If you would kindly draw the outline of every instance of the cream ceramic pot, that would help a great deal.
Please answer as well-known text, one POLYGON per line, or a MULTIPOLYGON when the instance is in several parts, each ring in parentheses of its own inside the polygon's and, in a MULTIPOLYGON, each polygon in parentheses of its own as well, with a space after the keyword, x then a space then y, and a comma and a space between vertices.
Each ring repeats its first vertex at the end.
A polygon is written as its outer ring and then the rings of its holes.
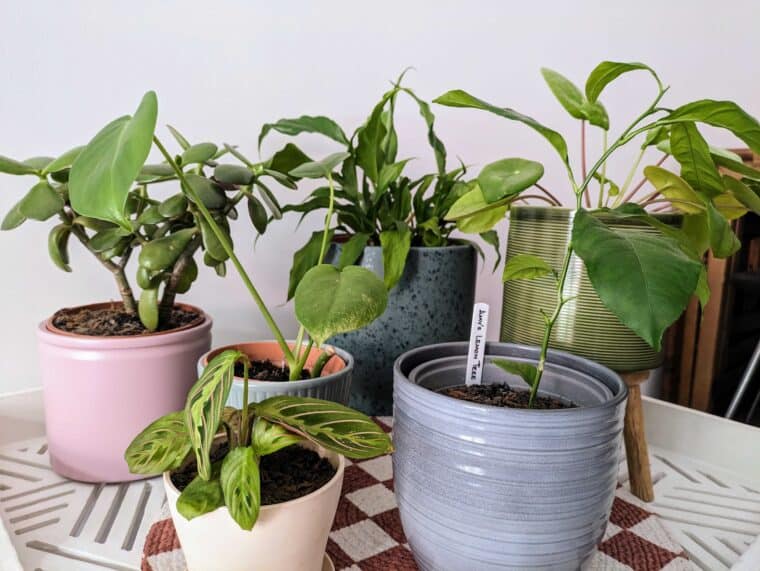
POLYGON ((262 507, 257 522, 251 531, 242 530, 231 517, 226 506, 189 521, 176 511, 176 502, 180 493, 172 483, 168 472, 164 473, 163 481, 174 525, 183 550, 189 571, 322 571, 328 537, 339 502, 345 467, 345 457, 317 448, 318 453, 329 460, 338 470, 331 480, 315 492, 291 501, 262 507))

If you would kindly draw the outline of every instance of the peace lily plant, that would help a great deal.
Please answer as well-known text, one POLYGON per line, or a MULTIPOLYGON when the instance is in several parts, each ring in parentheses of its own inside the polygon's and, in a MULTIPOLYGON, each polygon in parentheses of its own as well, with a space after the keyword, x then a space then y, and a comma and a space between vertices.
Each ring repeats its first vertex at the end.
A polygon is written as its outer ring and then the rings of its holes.
MULTIPOLYGON (((699 100, 671 109, 661 103, 668 89, 650 67, 641 63, 602 62, 590 73, 583 91, 557 72, 543 69, 544 78, 563 107, 582 124, 582 176, 578 178, 571 164, 566 141, 561 134, 530 117, 509 108, 496 106, 460 90, 449 91, 434 101, 442 105, 479 109, 526 125, 544 137, 561 158, 574 196, 571 239, 560 267, 553 267, 541 258, 531 255, 512 256, 504 267, 504 281, 553 276, 556 284, 556 303, 553 311, 542 311, 545 327, 538 365, 501 360, 501 367, 521 376, 530 385, 530 403, 534 402, 543 374, 552 330, 564 307, 575 298, 565 287, 573 257, 581 258, 596 293, 607 308, 653 348, 659 350, 664 330, 680 316, 692 295, 697 295, 704 306, 710 296, 703 259, 707 250, 720 259, 731 255, 741 247, 728 222, 750 210, 760 213, 760 172, 743 164, 737 155, 708 145, 696 125, 703 124, 728 130, 756 152, 760 152, 760 123, 732 101, 699 100), (599 98, 607 86, 621 75, 644 70, 654 81, 657 93, 651 103, 613 138, 609 138, 610 120, 599 98), (655 190, 639 199, 637 194, 644 183, 630 187, 646 149, 656 145, 681 166, 678 174, 660 166, 663 162, 644 168, 643 175, 655 190), (640 145, 638 156, 620 187, 608 178, 606 163, 612 154, 631 143, 640 145), (601 129, 604 146, 598 159, 587 170, 585 155, 585 124, 601 129), (609 226, 612 222, 635 221, 656 228, 657 234, 629 232, 609 226), (683 215, 681 228, 663 223, 652 213, 670 209, 683 215), (719 167, 734 174, 722 176, 719 167)), ((540 162, 510 157, 485 166, 468 192, 451 207, 447 218, 472 231, 485 232, 505 216, 511 205, 528 197, 528 189, 537 188, 543 201, 559 206, 557 198, 538 183, 545 171, 540 162)))
MULTIPOLYGON (((261 163, 253 163, 232 146, 225 146, 225 150, 237 158, 241 164, 218 164, 220 153, 210 144, 188 145, 183 137, 175 136, 184 149, 182 154, 173 156, 155 133, 158 108, 156 94, 147 92, 133 116, 121 117, 103 128, 79 155, 72 168, 72 178, 76 191, 74 207, 90 218, 109 223, 117 233, 133 236, 139 229, 139 223, 130 216, 130 188, 146 169, 144 164, 153 146, 160 152, 165 162, 150 168, 178 180, 182 193, 172 199, 188 206, 193 214, 193 225, 182 230, 182 243, 168 249, 172 257, 179 256, 185 243, 205 247, 205 259, 220 270, 227 260, 234 266, 281 349, 292 380, 301 379, 307 359, 314 345, 320 347, 331 335, 363 327, 382 313, 387 302, 384 284, 368 270, 358 267, 336 268, 323 262, 330 236, 329 227, 333 213, 332 206, 328 206, 317 264, 304 275, 295 293, 295 313, 301 325, 295 346, 291 348, 239 259, 235 253, 226 220, 238 202, 245 198, 253 225, 262 232, 267 219, 262 200, 276 218, 281 215, 279 205, 264 181, 268 177, 291 187, 298 178, 326 178, 328 183, 328 199, 332 205, 335 193, 331 170, 346 157, 345 153, 332 154, 321 161, 293 160, 282 152, 261 163), (234 193, 231 199, 225 198, 228 192, 234 193)), ((145 280, 161 279, 161 264, 146 264, 149 260, 146 256, 141 265, 145 280)), ((332 353, 325 350, 309 373, 316 378, 332 353)), ((151 282, 148 291, 154 292, 158 286, 151 282)))

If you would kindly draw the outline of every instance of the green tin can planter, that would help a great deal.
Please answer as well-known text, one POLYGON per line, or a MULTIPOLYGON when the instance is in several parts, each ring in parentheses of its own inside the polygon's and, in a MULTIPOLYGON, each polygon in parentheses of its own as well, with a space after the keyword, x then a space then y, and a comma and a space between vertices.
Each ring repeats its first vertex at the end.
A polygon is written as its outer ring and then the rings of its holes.
MULTIPOLYGON (((654 350, 605 307, 594 290, 581 259, 573 257, 565 288, 566 294, 578 296, 565 306, 554 328, 550 346, 593 360, 619 372, 653 369, 662 363, 662 354, 654 350)), ((519 254, 533 254, 545 260, 559 271, 571 234, 571 209, 551 207, 511 207, 506 259, 519 254)), ((538 279, 509 281, 504 286, 500 341, 540 346, 545 326, 539 308, 551 313, 556 303, 556 289, 554 279, 549 276, 538 279)), ((653 227, 633 221, 607 224, 614 228, 632 232, 658 233, 653 227)), ((679 215, 660 215, 659 219, 667 224, 680 225, 679 215)))

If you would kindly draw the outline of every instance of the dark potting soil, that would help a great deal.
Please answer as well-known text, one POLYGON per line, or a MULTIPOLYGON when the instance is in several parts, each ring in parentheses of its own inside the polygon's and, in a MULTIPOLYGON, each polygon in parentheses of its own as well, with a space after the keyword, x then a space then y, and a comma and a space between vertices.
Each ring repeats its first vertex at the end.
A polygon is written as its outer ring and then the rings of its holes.
MULTIPOLYGON (((54 315, 52 321, 53 326, 65 332, 91 336, 136 336, 154 333, 146 329, 141 322, 138 315, 125 312, 122 305, 116 303, 111 306, 99 308, 76 308, 59 310, 54 315)), ((200 312, 188 310, 180 307, 174 307, 168 319, 159 326, 158 331, 169 331, 183 327, 201 319, 200 312)))
MULTIPOLYGON (((261 491, 261 505, 269 505, 289 501, 310 494, 325 485, 335 475, 336 470, 328 460, 319 456, 316 452, 299 446, 290 446, 273 454, 262 457, 260 461, 261 491)), ((182 492, 197 474, 194 461, 184 469, 171 474, 171 482, 182 492)), ((221 460, 229 450, 226 443, 213 451, 211 457, 213 462, 221 460)))
MULTIPOLYGON (((450 387, 442 390, 442 394, 458 399, 492 406, 524 409, 528 409, 529 391, 512 389, 506 384, 483 384, 481 385, 462 385, 450 387)), ((557 398, 538 395, 534 401, 532 409, 559 409, 576 408, 575 404, 564 401, 557 398)))
MULTIPOLYGON (((248 373, 249 380, 256 380, 280 382, 286 382, 290 380, 290 372, 288 366, 283 364, 279 365, 274 363, 270 360, 265 360, 261 361, 252 361, 248 373)), ((235 366, 235 377, 244 378, 244 368, 243 364, 238 362, 235 366)), ((310 371, 303 369, 301 375, 301 379, 306 379, 310 378, 310 371)))

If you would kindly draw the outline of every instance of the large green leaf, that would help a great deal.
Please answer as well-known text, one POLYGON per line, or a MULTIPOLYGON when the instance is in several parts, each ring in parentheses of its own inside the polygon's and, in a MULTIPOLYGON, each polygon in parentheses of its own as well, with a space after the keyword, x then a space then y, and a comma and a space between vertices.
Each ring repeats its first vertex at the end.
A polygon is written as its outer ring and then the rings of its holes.
POLYGON ((259 148, 263 140, 270 131, 274 130, 286 135, 293 136, 303 133, 315 133, 323 135, 335 141, 344 145, 348 145, 349 141, 340 126, 333 120, 323 116, 303 116, 296 118, 289 118, 281 119, 274 123, 264 124, 259 135, 258 140, 259 148))
POLYGON ((234 370, 235 364, 243 355, 240 351, 227 350, 214 357, 208 364, 198 380, 189 391, 185 407, 185 421, 190 430, 189 435, 193 450, 197 459, 199 476, 206 480, 211 479, 211 461, 209 456, 214 437, 218 429, 224 408, 234 377, 234 370))
POLYGON ((257 418, 254 427, 252 435, 252 447, 257 455, 262 456, 268 455, 288 446, 295 444, 302 441, 303 437, 286 429, 282 425, 273 423, 263 418, 257 418))
POLYGON ((300 434, 318 445, 353 459, 367 459, 392 452, 393 448, 390 438, 380 427, 364 414, 336 403, 317 399, 288 396, 277 396, 265 400, 255 405, 257 415, 270 421, 281 425, 300 434))
POLYGON ((530 280, 542 277, 550 274, 554 271, 547 262, 537 256, 526 254, 519 254, 512 257, 506 262, 503 273, 502 280, 504 282, 512 280, 530 280))
POLYGON ((78 214, 109 221, 125 227, 129 226, 125 208, 130 187, 139 173, 151 149, 157 114, 157 100, 154 92, 146 93, 133 117, 126 116, 115 120, 100 131, 77 157, 72 166, 69 178, 69 185, 71 205, 78 214))
POLYGON ((370 270, 356 266, 348 266, 340 270, 329 264, 321 264, 308 271, 298 285, 295 294, 295 311, 297 319, 306 329, 318 346, 336 334, 360 329, 373 321, 383 313, 387 304, 387 295, 384 283, 370 270))
POLYGON ((395 230, 384 231, 380 233, 380 243, 382 249, 385 287, 389 290, 395 286, 402 277, 411 244, 412 233, 407 226, 404 225, 395 230))
POLYGON ((724 187, 720 175, 711 156, 709 146, 699 132, 694 123, 685 122, 672 125, 670 132, 670 150, 674 157, 681 165, 681 177, 695 190, 709 197, 713 197, 723 193, 724 187))
POLYGON ((185 422, 185 417, 183 411, 177 411, 163 416, 148 425, 141 433, 136 436, 127 448, 124 456, 131 472, 137 474, 152 475, 179 468, 191 449, 191 444, 185 422))
POLYGON ((507 158, 486 165, 481 171, 477 178, 478 184, 487 203, 493 203, 515 195, 532 186, 544 175, 544 168, 540 163, 520 158, 507 158))
POLYGON ((576 253, 583 260, 593 287, 606 307, 631 329, 655 349, 659 350, 664 330, 680 316, 697 286, 701 264, 685 254, 676 241, 668 237, 637 232, 612 230, 584 210, 578 210, 575 216, 572 233, 572 243, 576 253))
POLYGON ((21 200, 18 205, 18 210, 25 218, 42 221, 46 220, 53 216, 62 210, 64 206, 64 200, 46 180, 42 180, 32 187, 28 193, 21 200))
POLYGON ((698 122, 729 130, 748 145, 755 153, 760 153, 760 123, 735 103, 728 101, 720 101, 705 99, 686 104, 676 109, 657 122, 661 124, 667 124, 687 122, 691 123, 698 122))
POLYGON ((232 448, 222 462, 220 478, 225 504, 232 518, 237 522, 241 529, 250 531, 258 518, 261 503, 260 494, 261 484, 259 466, 254 450, 249 446, 232 448))
POLYGON ((595 102, 606 86, 621 75, 632 71, 645 70, 651 74, 659 84, 659 78, 652 68, 642 63, 633 62, 631 63, 604 61, 595 67, 590 74, 587 80, 585 87, 586 96, 590 102, 595 102))
POLYGON ((218 463, 215 468, 213 477, 205 479, 197 475, 181 493, 177 500, 176 506, 179 513, 188 520, 195 518, 218 509, 224 505, 224 496, 218 472, 219 472, 218 463))
MULTIPOLYGON (((303 247, 296 251, 293 256, 293 261, 290 272, 289 279, 287 299, 292 299, 296 292, 296 289, 307 272, 319 263, 319 258, 324 232, 323 230, 313 232, 303 247)), ((332 229, 328 237, 328 244, 332 237, 332 229)))
POLYGON ((487 111, 508 119, 517 121, 527 125, 545 137, 560 155, 564 163, 568 164, 568 154, 567 145, 563 137, 557 132, 541 124, 537 121, 512 109, 499 107, 486 102, 475 97, 462 90, 452 90, 435 99, 434 102, 453 107, 462 107, 479 109, 487 111))
POLYGON ((670 200, 673 206, 680 211, 689 214, 697 214, 705 210, 704 202, 690 185, 684 179, 662 167, 652 166, 648 166, 643 171, 646 178, 666 199, 670 200))

